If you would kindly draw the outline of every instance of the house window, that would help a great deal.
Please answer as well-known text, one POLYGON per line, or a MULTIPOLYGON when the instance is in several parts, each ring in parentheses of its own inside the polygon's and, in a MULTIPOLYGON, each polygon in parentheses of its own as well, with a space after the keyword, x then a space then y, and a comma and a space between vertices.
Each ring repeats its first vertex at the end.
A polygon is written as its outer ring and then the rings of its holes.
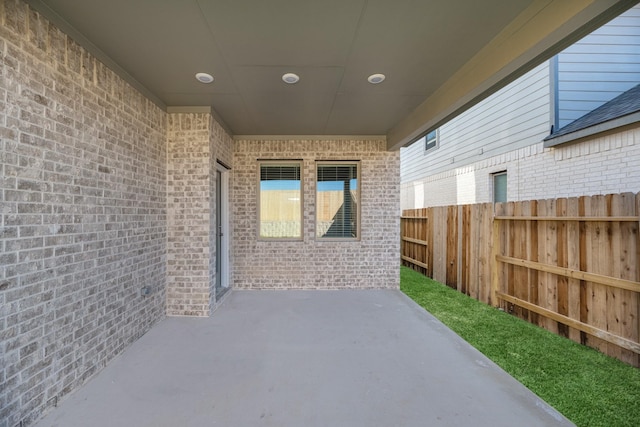
POLYGON ((439 133, 437 129, 435 129, 427 134, 424 138, 425 140, 425 152, 430 150, 433 149, 437 148, 438 144, 438 139, 439 133))
POLYGON ((259 237, 263 239, 302 239, 302 215, 301 166, 300 162, 261 162, 259 166, 260 170, 259 205, 259 237))
POLYGON ((507 201, 507 171, 492 174, 493 182, 493 199, 494 203, 503 203, 507 201))
POLYGON ((317 162, 316 207, 316 237, 324 239, 359 239, 359 221, 360 191, 359 164, 355 162, 342 162, 338 163, 324 162, 317 162))

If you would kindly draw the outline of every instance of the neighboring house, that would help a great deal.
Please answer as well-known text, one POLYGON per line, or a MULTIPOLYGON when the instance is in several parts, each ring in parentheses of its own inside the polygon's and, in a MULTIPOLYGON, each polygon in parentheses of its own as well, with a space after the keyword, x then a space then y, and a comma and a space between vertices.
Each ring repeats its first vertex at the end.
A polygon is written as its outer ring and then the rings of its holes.
POLYGON ((640 191, 640 87, 640 6, 636 6, 547 61, 467 111, 461 114, 401 151, 401 208, 406 209, 497 201, 514 201, 640 191))

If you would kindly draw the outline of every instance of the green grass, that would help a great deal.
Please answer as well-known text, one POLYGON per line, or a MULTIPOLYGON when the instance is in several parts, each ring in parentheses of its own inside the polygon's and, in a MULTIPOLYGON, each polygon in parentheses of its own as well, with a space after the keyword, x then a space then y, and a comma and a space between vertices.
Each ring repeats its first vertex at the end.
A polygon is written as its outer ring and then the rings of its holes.
POLYGON ((401 290, 463 338, 578 426, 640 426, 640 370, 594 350, 552 333, 473 299, 403 266, 401 272, 401 290))

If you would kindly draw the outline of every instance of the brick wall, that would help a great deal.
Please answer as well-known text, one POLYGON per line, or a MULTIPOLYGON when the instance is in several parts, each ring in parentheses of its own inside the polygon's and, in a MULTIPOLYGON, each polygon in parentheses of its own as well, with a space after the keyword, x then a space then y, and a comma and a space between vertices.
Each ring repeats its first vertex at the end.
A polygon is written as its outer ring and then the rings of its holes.
POLYGON ((234 145, 233 196, 232 200, 233 216, 234 287, 243 289, 256 288, 309 288, 314 289, 357 288, 395 288, 399 286, 399 152, 387 152, 385 140, 343 140, 337 139, 315 140, 296 139, 292 140, 235 140, 234 145), (315 238, 315 160, 361 160, 361 241, 320 241, 315 238), (257 240, 258 220, 258 159, 303 159, 303 241, 261 241, 257 240))
POLYGON ((1 0, 0 9, 0 427, 30 424, 40 413, 92 376, 164 315, 166 255, 166 114, 138 93, 88 53, 19 0, 1 0), (142 287, 150 288, 150 296, 140 296, 142 287))
POLYGON ((218 158, 230 167, 232 140, 208 113, 176 113, 168 115, 168 125, 167 138, 168 145, 167 190, 168 203, 167 288, 167 315, 209 316, 215 304, 215 249, 216 175, 216 165, 218 158))
POLYGON ((467 166, 430 176, 423 179, 401 184, 401 205, 403 209, 462 204, 492 202, 492 173, 507 170, 508 200, 515 201, 608 194, 640 191, 640 129, 637 125, 578 142, 545 149, 542 142, 536 142, 530 146, 486 159, 467 166))
POLYGON ((586 195, 609 194, 640 191, 640 123, 634 128, 619 131, 573 144, 568 144, 550 149, 544 149, 538 145, 537 150, 524 151, 518 164, 516 185, 508 191, 520 200, 540 199, 543 194, 551 192, 551 197, 570 197, 586 195))

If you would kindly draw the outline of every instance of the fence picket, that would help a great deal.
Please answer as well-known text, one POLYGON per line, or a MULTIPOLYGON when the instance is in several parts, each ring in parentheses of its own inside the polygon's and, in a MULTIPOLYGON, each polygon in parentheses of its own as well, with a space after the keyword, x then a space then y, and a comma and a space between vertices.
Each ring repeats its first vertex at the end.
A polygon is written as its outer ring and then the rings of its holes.
MULTIPOLYGON (((626 318, 626 307, 623 306, 617 307, 623 291, 614 287, 606 287, 606 319, 607 331, 619 336, 624 336, 624 329, 620 323, 626 318)), ((621 277, 622 271, 621 267, 622 261, 621 223, 615 222, 609 223, 607 243, 608 263, 606 273, 614 277, 621 277)), ((621 195, 607 195, 605 199, 607 215, 615 215, 625 208, 621 205, 624 201, 621 195)), ((608 354, 621 360, 625 358, 626 351, 617 346, 611 346, 608 350, 608 354)))
POLYGON ((434 207, 433 210, 433 255, 434 259, 433 272, 433 278, 442 283, 446 283, 446 217, 447 207, 434 207))
MULTIPOLYGON (((556 265, 563 267, 567 267, 568 263, 568 250, 567 245, 568 223, 565 221, 557 221, 556 238, 557 258, 556 265)), ((568 284, 569 278, 565 276, 557 276, 557 312, 562 315, 568 316, 569 294, 568 284)), ((566 217, 567 209, 567 198, 561 198, 556 201, 556 215, 560 217, 566 217)), ((558 322, 557 326, 559 334, 565 337, 569 336, 569 326, 558 322)))
MULTIPOLYGON (((638 311, 638 305, 640 293, 622 289, 611 288, 613 298, 608 304, 609 323, 617 325, 612 332, 625 338, 640 342, 638 331, 638 322, 635 316, 638 311)), ((615 269, 614 276, 624 279, 639 282, 637 265, 638 259, 637 245, 632 236, 638 236, 638 223, 630 222, 622 222, 617 224, 614 244, 617 249, 612 263, 615 269)), ((634 212, 637 216, 636 207, 636 196, 631 193, 625 193, 617 196, 618 202, 611 205, 611 215, 618 215, 629 212, 634 212)), ((638 355, 621 348, 619 358, 624 361, 631 364, 638 361, 638 355)))
MULTIPOLYGON (((539 245, 538 236, 538 221, 530 221, 528 228, 527 241, 529 242, 528 255, 527 259, 534 261, 538 261, 538 249, 539 245)), ((529 270, 529 301, 534 304, 539 304, 538 285, 538 280, 539 272, 535 270, 529 270)), ((530 207, 532 217, 538 217, 538 201, 531 201, 531 205, 530 207)), ((539 324, 539 314, 535 312, 530 311, 529 321, 534 324, 539 324)))
POLYGON ((462 241, 461 254, 461 292, 467 295, 470 295, 470 264, 472 258, 470 254, 471 224, 470 218, 471 216, 471 205, 462 205, 462 228, 461 232, 462 236, 461 241, 462 241))
MULTIPOLYGON (((608 233, 608 224, 604 222, 594 222, 589 224, 591 236, 591 256, 589 260, 590 264, 589 271, 599 274, 607 275, 608 267, 608 252, 609 246, 606 237, 608 233)), ((606 287, 600 284, 592 282, 588 282, 589 296, 591 309, 589 310, 588 323, 602 330, 607 330, 607 305, 606 300, 607 296, 606 287)), ((590 197, 590 215, 597 216, 606 216, 606 204, 603 196, 598 195, 590 197)), ((603 352, 608 354, 608 343, 599 338, 590 335, 589 340, 591 345, 603 352)))
POLYGON ((487 203, 478 205, 478 223, 479 229, 477 245, 478 263, 478 272, 479 276, 478 285, 478 292, 480 296, 479 300, 488 304, 493 304, 497 305, 497 301, 492 300, 491 285, 491 270, 494 262, 491 258, 493 247, 492 237, 493 219, 493 213, 494 209, 492 204, 487 203))
MULTIPOLYGON (((568 221, 566 233, 566 252, 567 254, 566 267, 575 270, 580 270, 580 224, 576 221, 568 221)), ((581 282, 579 279, 569 278, 567 282, 568 289, 567 290, 568 295, 567 300, 567 315, 572 319, 580 321, 580 290, 581 282)), ((577 198, 568 198, 566 205, 566 216, 578 216, 578 211, 579 207, 577 198)), ((577 342, 581 342, 581 334, 579 330, 569 327, 569 338, 577 342)))
POLYGON ((458 269, 457 265, 458 261, 458 211, 457 206, 447 206, 446 221, 446 279, 445 284, 450 287, 457 289, 457 273, 458 269))
MULTIPOLYGON (((510 295, 513 295, 523 300, 528 301, 528 269, 517 266, 513 266, 514 272, 513 283, 508 287, 510 295)), ((513 242, 513 256, 517 258, 526 258, 527 254, 527 240, 521 237, 526 235, 527 222, 519 221, 515 221, 510 225, 514 231, 511 238, 513 242)), ((518 216, 529 215, 529 205, 525 203, 515 203, 513 210, 513 215, 518 216)), ((513 313, 519 317, 527 320, 529 316, 529 311, 516 305, 513 309, 513 313)))
MULTIPOLYGON (((557 240, 555 237, 554 223, 549 221, 545 221, 538 226, 538 256, 539 262, 547 264, 554 264, 553 254, 557 251, 552 248, 557 240)), ((538 277, 538 288, 539 306, 552 311, 556 311, 557 305, 555 302, 555 285, 557 282, 557 278, 549 272, 539 272, 538 277)), ((549 200, 543 200, 539 202, 538 214, 541 216, 551 216, 555 214, 554 206, 551 206, 549 200)), ((543 316, 539 320, 539 325, 553 332, 557 332, 557 325, 553 320, 543 316)))

